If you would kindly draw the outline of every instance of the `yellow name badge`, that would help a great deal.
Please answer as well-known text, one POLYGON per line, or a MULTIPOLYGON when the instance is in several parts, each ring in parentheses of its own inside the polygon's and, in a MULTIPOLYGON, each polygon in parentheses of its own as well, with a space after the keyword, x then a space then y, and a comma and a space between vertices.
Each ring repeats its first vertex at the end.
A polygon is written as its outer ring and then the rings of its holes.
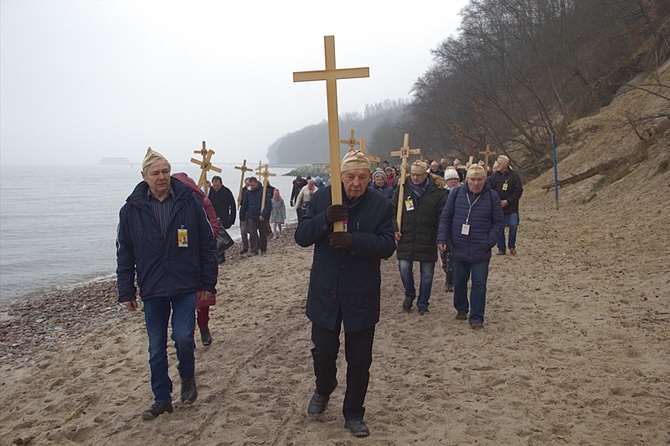
POLYGON ((504 191, 506 191, 508 188, 508 184, 506 181, 504 184, 503 182, 502 189, 504 191))
POLYGON ((183 248, 187 248, 188 246, 188 230, 182 227, 177 230, 178 232, 178 247, 183 248))
POLYGON ((405 200, 406 211, 412 211, 414 208, 413 200, 410 197, 405 200))

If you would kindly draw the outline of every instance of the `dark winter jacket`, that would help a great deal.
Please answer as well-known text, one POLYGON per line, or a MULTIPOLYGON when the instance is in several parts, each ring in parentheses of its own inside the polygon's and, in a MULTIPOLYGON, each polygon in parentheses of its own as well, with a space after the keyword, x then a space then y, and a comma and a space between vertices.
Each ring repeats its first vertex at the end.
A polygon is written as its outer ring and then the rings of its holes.
POLYGON ((487 180, 491 188, 498 193, 500 200, 508 200, 508 205, 502 209, 505 214, 518 213, 519 208, 518 205, 523 192, 523 188, 522 183, 518 174, 508 167, 504 173, 497 171, 492 174, 487 180))
POLYGON ((143 300, 194 293, 201 290, 216 293, 216 286, 218 270, 216 254, 215 239, 200 197, 187 186, 172 177, 171 188, 175 195, 174 202, 167 230, 167 237, 163 239, 160 229, 147 201, 148 185, 145 181, 138 184, 120 211, 117 235, 117 282, 119 302, 134 300, 136 289, 134 284, 135 274, 143 300), (188 230, 188 247, 178 247, 178 228, 188 230))
POLYGON ((218 192, 214 188, 210 188, 208 196, 213 205, 217 215, 222 224, 225 229, 228 229, 235 223, 237 206, 236 201, 230 189, 224 186, 222 186, 218 192))
POLYGON ((373 181, 369 187, 369 188, 374 190, 380 193, 384 196, 390 201, 393 196, 394 190, 393 188, 388 186, 385 181, 382 187, 378 187, 373 181))
POLYGON ((491 248, 495 246, 504 228, 504 216, 498 195, 485 183, 482 192, 476 196, 471 193, 466 182, 450 192, 441 216, 437 240, 437 244, 449 244, 453 258, 473 263, 479 263, 489 260, 491 256, 491 248), (462 235, 462 228, 466 221, 469 208, 468 195, 471 203, 473 203, 468 222, 470 226, 468 235, 462 235))
POLYGON ((265 220, 268 220, 270 216, 272 208, 272 194, 274 189, 267 188, 266 194, 265 207, 261 213, 263 189, 259 182, 259 186, 254 190, 248 190, 244 193, 242 203, 240 210, 240 221, 244 221, 248 218, 258 220, 259 216, 263 216, 265 220))
POLYGON ((325 215, 326 209, 331 203, 331 185, 314 194, 302 219, 295 233, 295 240, 301 246, 306 247, 314 245, 314 252, 306 308, 306 314, 315 325, 330 330, 335 330, 338 314, 341 311, 345 332, 355 332, 372 327, 379 321, 380 309, 380 290, 381 282, 380 261, 391 256, 395 250, 395 246, 392 223, 392 213, 389 201, 380 194, 367 189, 363 195, 354 202, 349 202, 343 190, 343 201, 348 207, 347 231, 353 234, 353 247, 349 249, 334 249, 330 247, 328 237, 333 231, 332 226, 327 223, 325 215))
MULTIPOLYGON (((428 262, 437 262, 437 251, 436 244, 438 227, 447 196, 444 189, 437 186, 434 180, 429 175, 428 180, 428 186, 418 202, 413 195, 409 184, 411 180, 407 180, 404 186, 404 197, 402 201, 402 218, 401 239, 397 243, 397 258, 401 260, 428 262), (413 210, 408 210, 406 203, 409 199, 413 202, 413 210)), ((397 188, 392 198, 393 216, 397 215, 398 195, 400 188, 397 188)), ((398 231, 396 218, 393 221, 394 231, 398 231)))

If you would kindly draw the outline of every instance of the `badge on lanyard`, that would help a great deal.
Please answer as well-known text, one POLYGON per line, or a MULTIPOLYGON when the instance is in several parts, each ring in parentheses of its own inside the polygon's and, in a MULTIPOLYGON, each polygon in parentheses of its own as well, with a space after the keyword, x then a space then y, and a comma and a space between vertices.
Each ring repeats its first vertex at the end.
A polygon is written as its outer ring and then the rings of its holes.
POLYGON ((502 190, 505 191, 508 189, 508 184, 507 180, 503 183, 502 188, 502 190))
POLYGON ((187 248, 188 246, 188 230, 182 226, 182 227, 177 230, 178 242, 178 247, 183 248, 187 248))
POLYGON ((414 204, 411 196, 410 196, 406 198, 405 202, 406 210, 408 211, 412 211, 414 208, 414 204))
POLYGON ((462 227, 461 234, 466 236, 469 235, 470 225, 468 224, 463 224, 462 227))
POLYGON ((347 232, 348 228, 348 219, 347 219, 343 221, 343 231, 346 232, 347 232))

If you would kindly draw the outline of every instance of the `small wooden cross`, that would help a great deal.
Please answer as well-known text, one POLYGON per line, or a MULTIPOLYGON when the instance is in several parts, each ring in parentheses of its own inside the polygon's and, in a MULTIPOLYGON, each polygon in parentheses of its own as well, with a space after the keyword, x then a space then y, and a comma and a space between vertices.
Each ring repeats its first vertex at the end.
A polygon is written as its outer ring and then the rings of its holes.
POLYGON ((200 166, 201 170, 201 174, 197 184, 202 190, 204 186, 205 196, 208 192, 206 184, 207 178, 207 172, 210 170, 220 173, 223 171, 221 169, 211 164, 211 158, 215 151, 210 149, 206 149, 206 141, 202 141, 202 149, 198 151, 194 151, 195 154, 201 154, 203 158, 202 161, 191 157, 191 162, 192 162, 200 166))
POLYGON ((267 187, 269 183, 268 177, 275 176, 277 175, 274 173, 270 173, 268 164, 263 165, 264 169, 259 175, 259 176, 263 178, 263 188, 261 206, 261 212, 264 210, 266 201, 266 197, 267 187))
POLYGON ((350 139, 341 139, 340 142, 341 144, 345 144, 349 145, 350 149, 351 150, 355 150, 356 146, 360 146, 360 141, 356 140, 354 137, 354 129, 350 130, 350 139))
POLYGON ((484 151, 480 151, 479 154, 485 155, 485 164, 487 169, 491 168, 490 167, 489 162, 489 157, 496 154, 496 152, 490 150, 490 146, 488 143, 486 146, 486 150, 484 151))
POLYGON ((254 170, 246 166, 246 164, 247 160, 245 159, 244 158, 242 166, 234 166, 235 169, 241 170, 241 177, 238 196, 238 209, 241 205, 243 188, 244 186, 244 181, 245 173, 254 170))
POLYGON ((407 161, 410 155, 416 155, 422 153, 420 148, 410 149, 409 144, 409 133, 404 134, 404 144, 399 151, 390 152, 390 157, 401 157, 402 161, 401 166, 401 177, 398 186, 398 200, 396 220, 397 222, 398 231, 401 231, 402 213, 404 202, 404 184, 406 180, 406 173, 407 161))
POLYGON ((360 140, 360 151, 366 155, 371 162, 381 163, 381 158, 372 156, 368 154, 365 150, 365 140, 360 140))
MULTIPOLYGON (((358 68, 336 69, 334 36, 324 36, 325 56, 325 70, 298 72, 293 72, 293 82, 299 82, 321 80, 326 80, 329 139, 329 156, 331 175, 331 199, 333 205, 342 204, 340 161, 339 128, 339 121, 337 101, 337 79, 343 79, 369 77, 369 67, 358 68)), ((337 232, 344 231, 343 221, 334 222, 333 230, 337 232)))

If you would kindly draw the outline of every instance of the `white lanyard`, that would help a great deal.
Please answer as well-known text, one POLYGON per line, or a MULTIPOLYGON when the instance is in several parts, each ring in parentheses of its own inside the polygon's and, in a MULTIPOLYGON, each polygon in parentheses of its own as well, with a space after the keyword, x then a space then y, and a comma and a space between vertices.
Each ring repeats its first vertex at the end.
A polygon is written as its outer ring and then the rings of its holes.
POLYGON ((472 207, 474 206, 481 196, 481 194, 477 196, 477 197, 473 203, 470 202, 470 198, 467 192, 466 191, 466 196, 468 203, 469 207, 467 217, 466 216, 465 224, 468 225, 469 223, 469 219, 471 212, 472 207))

